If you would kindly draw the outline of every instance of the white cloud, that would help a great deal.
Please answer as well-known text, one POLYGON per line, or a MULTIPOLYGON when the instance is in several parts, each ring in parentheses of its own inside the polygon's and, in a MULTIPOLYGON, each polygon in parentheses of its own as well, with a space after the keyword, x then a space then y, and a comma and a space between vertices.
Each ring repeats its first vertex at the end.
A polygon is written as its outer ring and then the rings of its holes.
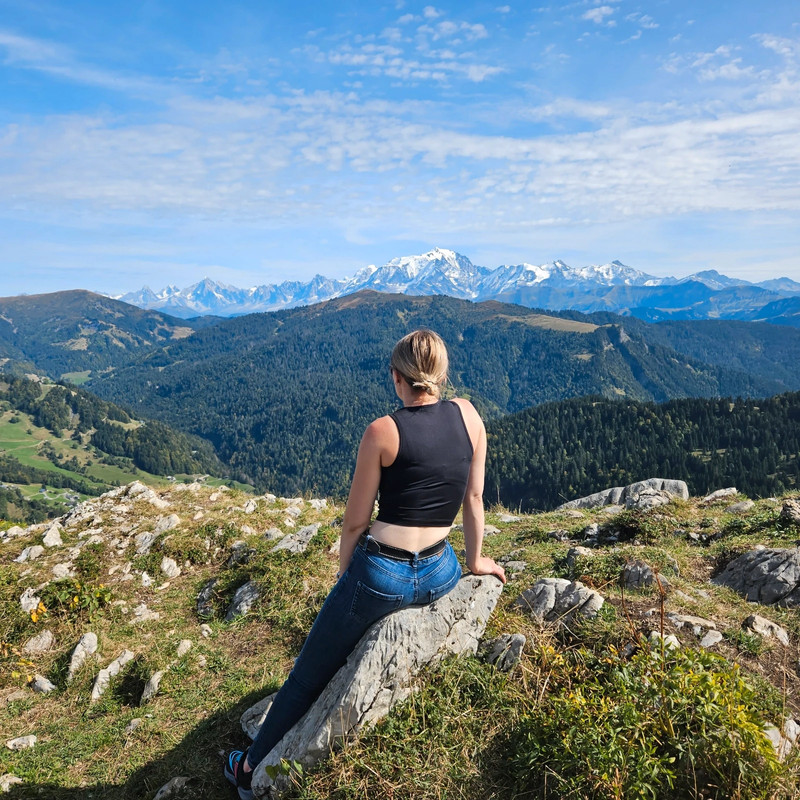
POLYGON ((442 16, 442 12, 438 10, 432 6, 426 6, 423 10, 423 16, 427 19, 436 19, 442 16))
POLYGON ((509 5, 505 5, 503 6, 499 6, 495 8, 495 12, 502 14, 507 14, 511 11, 511 7, 509 5))
POLYGON ((616 23, 612 20, 605 21, 608 16, 609 17, 615 13, 615 9, 607 5, 598 6, 587 11, 582 15, 582 19, 594 22, 597 24, 612 26, 616 23))

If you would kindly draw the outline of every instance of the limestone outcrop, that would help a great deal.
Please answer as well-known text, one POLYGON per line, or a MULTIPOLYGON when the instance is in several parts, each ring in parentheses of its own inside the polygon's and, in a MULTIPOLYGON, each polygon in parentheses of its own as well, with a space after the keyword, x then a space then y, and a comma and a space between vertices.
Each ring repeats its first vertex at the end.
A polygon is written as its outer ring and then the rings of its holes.
POLYGON ((749 601, 769 605, 792 607, 800 606, 800 548, 784 549, 761 548, 751 551, 730 562, 720 574, 713 579, 714 583, 727 586, 742 595, 749 601))
MULTIPOLYGON (((282 759, 309 767, 354 736, 364 725, 375 722, 385 716, 394 704, 406 698, 412 690, 412 679, 419 671, 447 654, 475 653, 489 617, 502 591, 502 584, 494 576, 464 576, 450 593, 427 607, 403 609, 380 620, 363 637, 347 661, 304 717, 273 749, 255 771, 253 781, 254 796, 261 798, 278 796, 288 785, 288 777, 279 774, 273 782, 265 767, 279 764, 282 759)), ((270 698, 266 698, 243 715, 242 724, 248 734, 254 737, 270 698)))
POLYGON ((667 503, 676 498, 687 500, 689 496, 688 486, 684 481, 659 478, 651 478, 622 487, 615 487, 564 503, 556 510, 581 509, 596 508, 611 505, 623 505, 627 508, 644 509, 667 503))

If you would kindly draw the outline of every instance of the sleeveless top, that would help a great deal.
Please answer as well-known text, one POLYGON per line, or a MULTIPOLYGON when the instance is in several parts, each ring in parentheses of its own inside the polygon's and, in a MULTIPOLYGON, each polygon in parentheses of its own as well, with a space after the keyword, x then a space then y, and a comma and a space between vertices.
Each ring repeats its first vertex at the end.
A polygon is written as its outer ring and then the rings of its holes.
POLYGON ((460 408, 456 403, 439 401, 434 404, 404 407, 390 415, 398 428, 400 443, 397 457, 389 467, 382 467, 379 488, 379 512, 376 519, 388 523, 409 526, 436 527, 451 526, 464 499, 473 453, 473 449, 460 408))

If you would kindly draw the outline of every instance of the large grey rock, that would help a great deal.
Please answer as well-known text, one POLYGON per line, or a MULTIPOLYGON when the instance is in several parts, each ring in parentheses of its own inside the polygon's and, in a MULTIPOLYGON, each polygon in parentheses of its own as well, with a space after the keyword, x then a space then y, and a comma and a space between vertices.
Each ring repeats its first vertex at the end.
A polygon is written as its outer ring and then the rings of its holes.
MULTIPOLYGON (((281 759, 300 762, 306 769, 351 738, 365 725, 383 718, 393 705, 410 694, 414 675, 446 654, 475 653, 487 621, 502 591, 502 584, 492 576, 469 576, 463 577, 452 591, 429 606, 407 608, 385 617, 368 630, 344 665, 308 712, 256 768, 253 778, 253 790, 257 798, 274 797, 287 787, 288 779, 279 775, 274 783, 266 773, 266 766, 279 764, 281 759)), ((243 719, 251 722, 262 717, 260 709, 256 714, 247 713, 243 719)))
POLYGON ((30 684, 31 689, 36 693, 45 694, 55 691, 57 687, 50 681, 46 677, 39 674, 36 674, 30 684))
POLYGON ((154 800, 166 800, 181 793, 184 788, 189 782, 191 778, 183 776, 179 776, 173 778, 161 787, 155 795, 154 800))
POLYGON ((4 773, 0 778, 0 793, 9 793, 12 786, 23 784, 24 782, 21 778, 11 773, 4 773))
POLYGON ((111 678, 119 674, 125 665, 134 658, 135 655, 132 651, 125 649, 120 655, 109 664, 107 668, 101 669, 97 676, 92 689, 90 701, 93 703, 97 702, 108 687, 111 678))
POLYGON ((35 560, 44 553, 44 547, 41 545, 35 545, 24 548, 18 557, 13 560, 17 563, 22 563, 35 560))
POLYGON ((153 673, 146 683, 140 700, 140 705, 144 705, 158 693, 160 687, 160 683, 164 675, 164 671, 160 670, 153 673))
POLYGON ((203 586, 197 596, 197 614, 200 619, 208 619, 214 616, 214 609, 213 602, 215 585, 219 582, 217 578, 210 578, 203 586))
POLYGON ((57 524, 53 524, 46 532, 42 540, 42 544, 47 547, 53 547, 62 546, 63 543, 60 532, 60 526, 57 524))
POLYGON ((84 663, 87 657, 94 654, 97 650, 98 646, 98 640, 96 634, 92 632, 87 632, 81 636, 78 643, 72 653, 66 679, 67 684, 71 682, 84 663))
POLYGON ((740 513, 744 513, 754 508, 755 504, 752 500, 747 499, 747 500, 732 504, 725 508, 725 513, 735 514, 740 513))
POLYGON ((567 624, 576 616, 594 617, 604 602, 604 598, 597 592, 587 587, 580 582, 557 578, 542 578, 517 598, 513 605, 544 622, 560 625, 567 624))
POLYGON ((720 500, 729 498, 739 493, 735 486, 717 490, 704 497, 700 502, 701 505, 705 505, 713 503, 720 500))
POLYGON ((11 750, 15 751, 34 748, 37 741, 37 735, 27 735, 25 736, 17 737, 6 741, 6 747, 11 750))
POLYGON ((800 549, 774 549, 765 548, 754 550, 741 556, 728 564, 724 570, 712 581, 717 584, 727 586, 741 594, 749 601, 770 605, 792 607, 800 605, 800 549))
POLYGON ((161 560, 160 568, 163 574, 170 579, 178 577, 181 573, 181 569, 173 558, 165 556, 161 560))
POLYGON ((625 505, 626 509, 645 510, 668 504, 672 500, 673 496, 670 492, 645 486, 641 491, 627 493, 625 500, 625 505))
POLYGON ((665 591, 671 588, 669 582, 663 575, 659 575, 656 580, 656 574, 653 570, 646 562, 639 560, 634 560, 627 563, 622 570, 621 577, 622 582, 625 587, 633 590, 654 587, 658 588, 660 581, 661 588, 665 591))
POLYGON ((283 538, 273 547, 271 552, 286 550, 291 553, 301 553, 306 550, 311 540, 319 530, 321 526, 320 523, 314 523, 303 527, 298 530, 298 531, 288 534, 283 538))
POLYGON ((637 482, 624 487, 615 487, 567 502, 559 506, 556 510, 560 510, 602 507, 608 505, 628 505, 628 498, 637 498, 631 502, 637 503, 640 497, 655 497, 655 495, 650 495, 649 491, 661 492, 672 498, 689 499, 688 485, 684 481, 659 478, 651 478, 646 480, 637 482))

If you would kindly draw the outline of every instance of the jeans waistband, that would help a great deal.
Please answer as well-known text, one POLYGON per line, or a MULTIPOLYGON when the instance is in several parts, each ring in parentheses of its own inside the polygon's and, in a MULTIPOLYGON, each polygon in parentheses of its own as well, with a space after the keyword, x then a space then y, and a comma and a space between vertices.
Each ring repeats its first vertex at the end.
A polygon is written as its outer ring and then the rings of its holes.
POLYGON ((361 536, 359 540, 359 545, 369 553, 382 555, 392 560, 413 562, 415 559, 424 559, 439 554, 445 549, 447 542, 447 538, 443 539, 431 546, 422 550, 417 553, 385 544, 375 539, 365 531, 361 536))

